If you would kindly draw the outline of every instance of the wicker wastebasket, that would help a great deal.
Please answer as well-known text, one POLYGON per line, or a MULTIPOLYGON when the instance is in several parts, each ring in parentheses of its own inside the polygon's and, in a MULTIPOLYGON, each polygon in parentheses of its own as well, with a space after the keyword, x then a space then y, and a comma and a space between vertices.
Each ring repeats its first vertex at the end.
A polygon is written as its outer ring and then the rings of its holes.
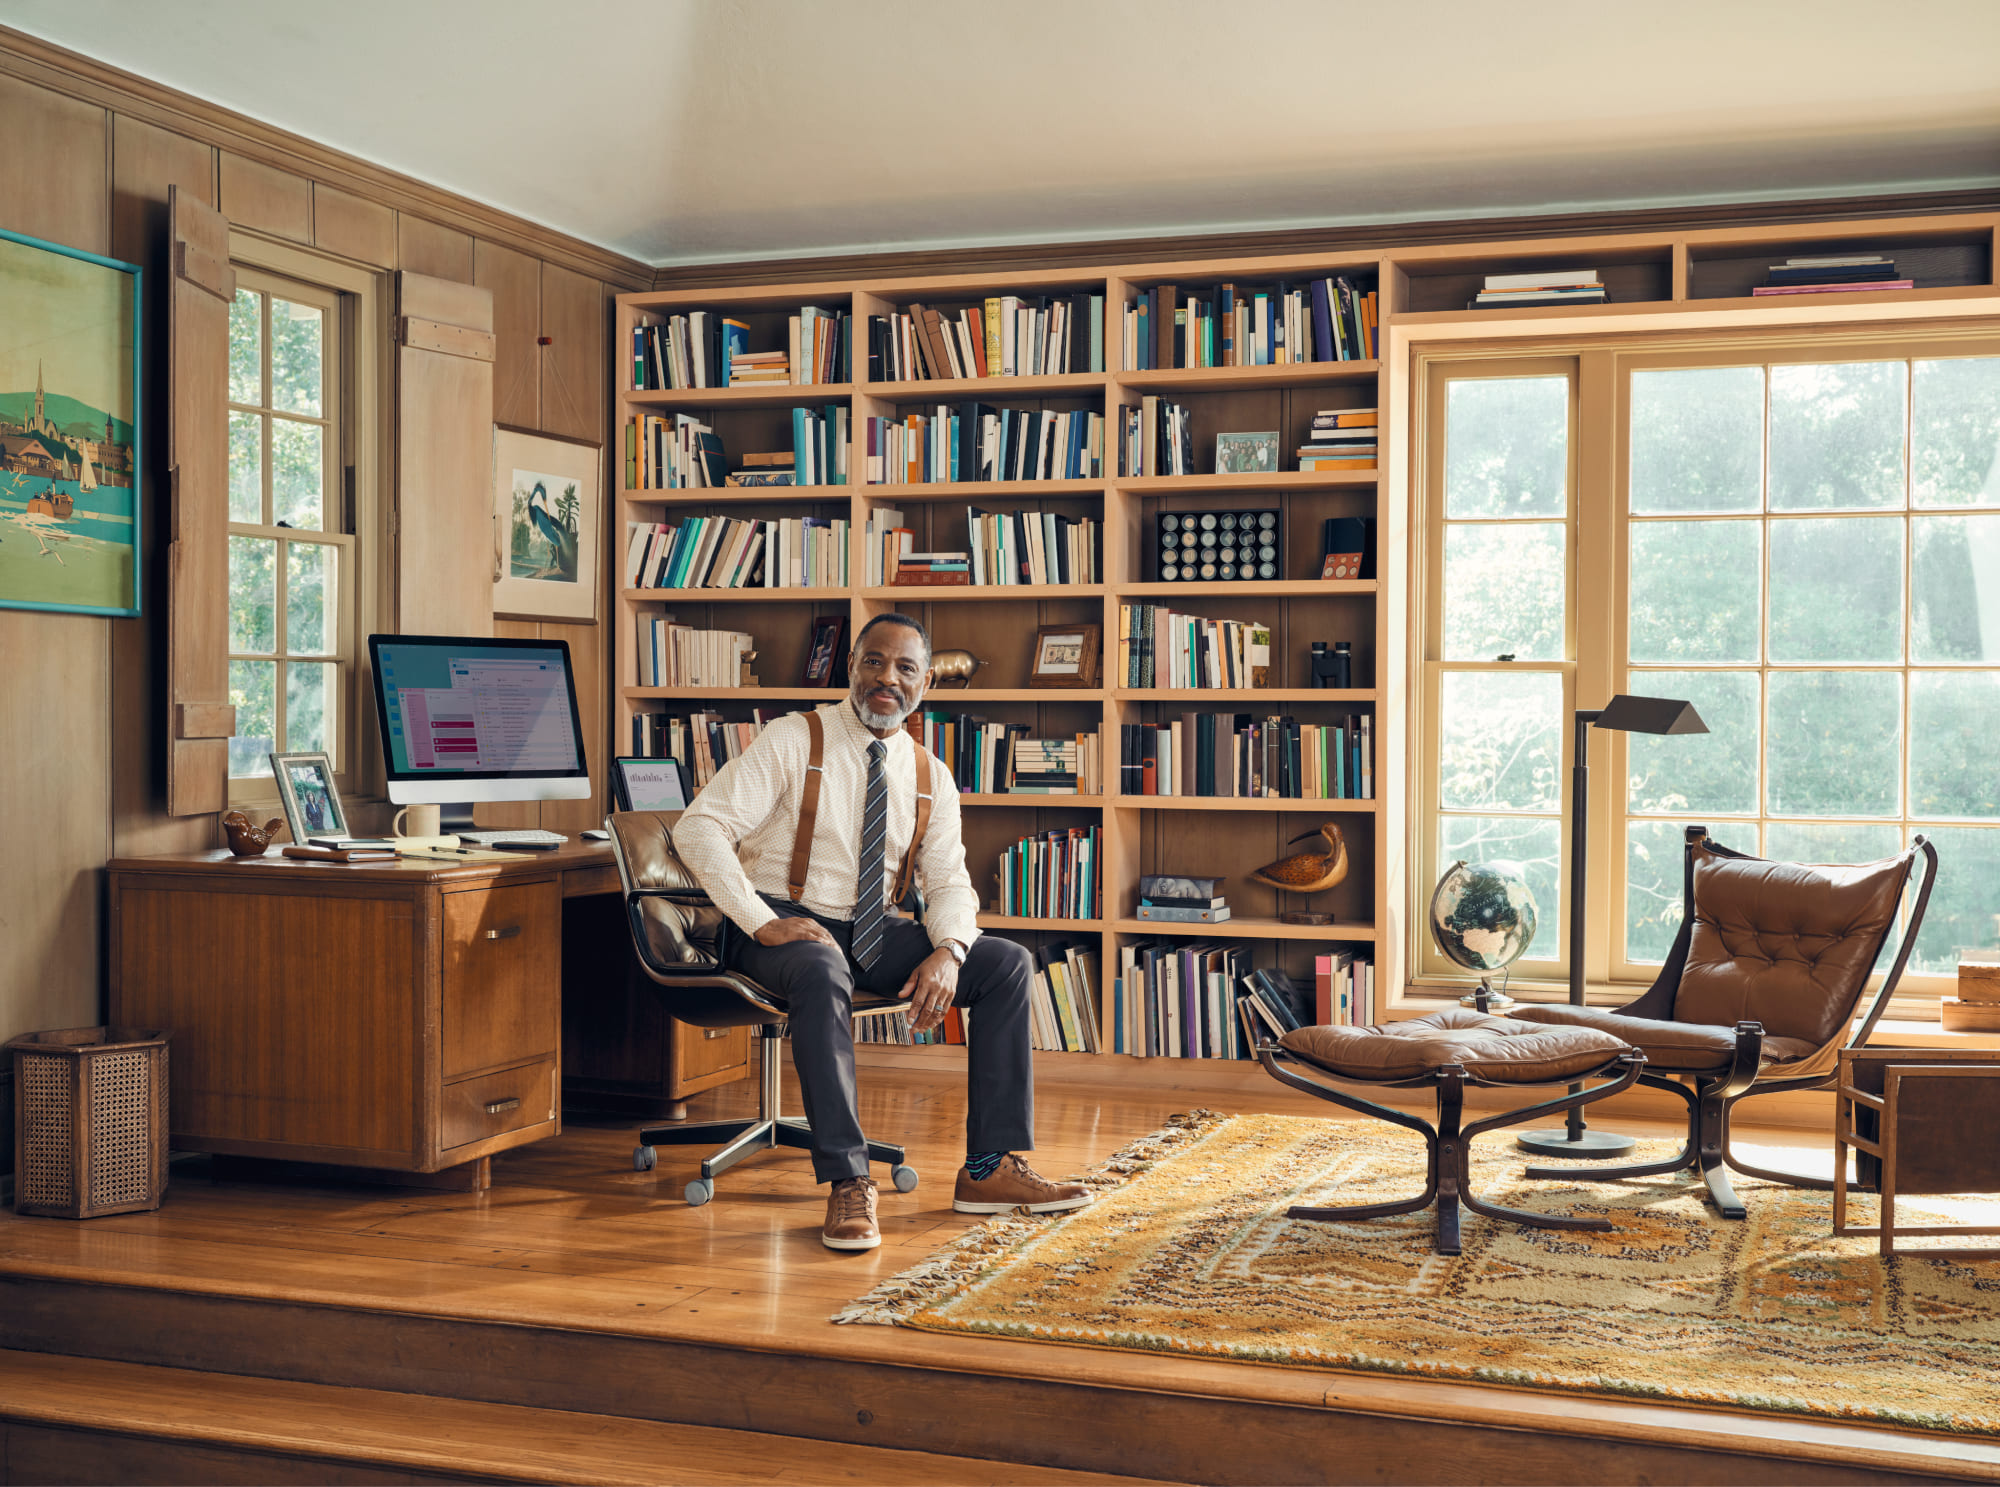
POLYGON ((96 1027, 30 1033, 10 1041, 16 1098, 15 1211, 24 1215, 82 1218, 158 1208, 162 1200, 167 1174, 167 1037, 157 1030, 96 1027))

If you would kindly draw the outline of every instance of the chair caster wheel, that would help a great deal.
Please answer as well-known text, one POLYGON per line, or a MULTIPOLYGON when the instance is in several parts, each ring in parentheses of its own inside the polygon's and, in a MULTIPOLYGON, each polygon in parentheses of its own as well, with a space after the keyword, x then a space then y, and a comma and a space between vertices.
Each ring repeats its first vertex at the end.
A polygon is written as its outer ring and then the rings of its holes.
POLYGON ((684 1196, 689 1206, 702 1206, 712 1199, 714 1192, 713 1182, 703 1178, 696 1178, 688 1183, 684 1190, 684 1196))
POLYGON ((644 1172, 654 1170, 657 1160, 656 1149, 649 1145, 638 1145, 633 1152, 633 1166, 636 1171, 644 1172))
POLYGON ((906 1193, 915 1190, 919 1183, 919 1174, 913 1167, 906 1165, 898 1165, 892 1168, 891 1176, 893 1184, 898 1192, 906 1193))

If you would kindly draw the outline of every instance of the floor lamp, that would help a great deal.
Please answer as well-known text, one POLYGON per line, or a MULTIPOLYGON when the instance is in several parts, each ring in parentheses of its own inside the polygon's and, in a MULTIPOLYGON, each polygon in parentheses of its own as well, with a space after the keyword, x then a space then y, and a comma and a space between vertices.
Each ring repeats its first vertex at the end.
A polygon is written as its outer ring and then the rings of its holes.
MULTIPOLYGON (((1588 777, 1587 754, 1591 726, 1610 731, 1659 735, 1706 734, 1709 730, 1690 701, 1617 694, 1602 710, 1577 710, 1574 715, 1574 731, 1571 812, 1572 833, 1569 911, 1569 1005, 1585 1006, 1584 964, 1587 890, 1588 777)), ((1565 1129, 1528 1132, 1517 1137, 1518 1146, 1545 1156, 1576 1159, 1602 1159, 1624 1154, 1636 1144, 1631 1137, 1587 1130, 1580 1109, 1570 1110, 1565 1129)), ((1571 1085, 1570 1093, 1580 1093, 1582 1085, 1571 1085)))

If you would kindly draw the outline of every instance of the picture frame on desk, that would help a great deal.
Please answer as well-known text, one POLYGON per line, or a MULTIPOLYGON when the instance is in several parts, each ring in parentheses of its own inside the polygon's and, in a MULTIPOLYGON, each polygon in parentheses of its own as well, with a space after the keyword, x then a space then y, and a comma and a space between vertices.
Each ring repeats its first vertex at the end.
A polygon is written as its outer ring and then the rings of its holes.
POLYGON ((323 752, 273 753, 269 756, 293 844, 306 844, 311 837, 345 837, 350 835, 348 820, 334 780, 334 769, 330 756, 323 752))
POLYGON ((493 612, 496 618, 596 623, 603 520, 602 445, 495 423, 493 440, 494 564, 493 612))
POLYGON ((844 644, 848 620, 845 614, 815 616, 812 620, 810 638, 800 685, 820 687, 842 686, 846 684, 844 644))
POLYGON ((1101 657, 1101 626, 1093 624, 1043 625, 1037 631, 1029 670, 1028 685, 1035 688, 1067 688, 1088 689, 1097 687, 1101 657))

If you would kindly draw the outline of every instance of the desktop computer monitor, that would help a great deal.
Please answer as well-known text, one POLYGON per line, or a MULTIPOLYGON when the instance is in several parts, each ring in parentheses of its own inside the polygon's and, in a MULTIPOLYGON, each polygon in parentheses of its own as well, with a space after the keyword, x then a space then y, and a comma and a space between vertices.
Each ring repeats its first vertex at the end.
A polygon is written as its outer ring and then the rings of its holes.
POLYGON ((584 798, 591 793, 568 647, 564 641, 376 634, 368 637, 377 714, 383 743, 389 800, 399 805, 437 802, 443 807, 444 831, 469 829, 473 803, 584 798))

